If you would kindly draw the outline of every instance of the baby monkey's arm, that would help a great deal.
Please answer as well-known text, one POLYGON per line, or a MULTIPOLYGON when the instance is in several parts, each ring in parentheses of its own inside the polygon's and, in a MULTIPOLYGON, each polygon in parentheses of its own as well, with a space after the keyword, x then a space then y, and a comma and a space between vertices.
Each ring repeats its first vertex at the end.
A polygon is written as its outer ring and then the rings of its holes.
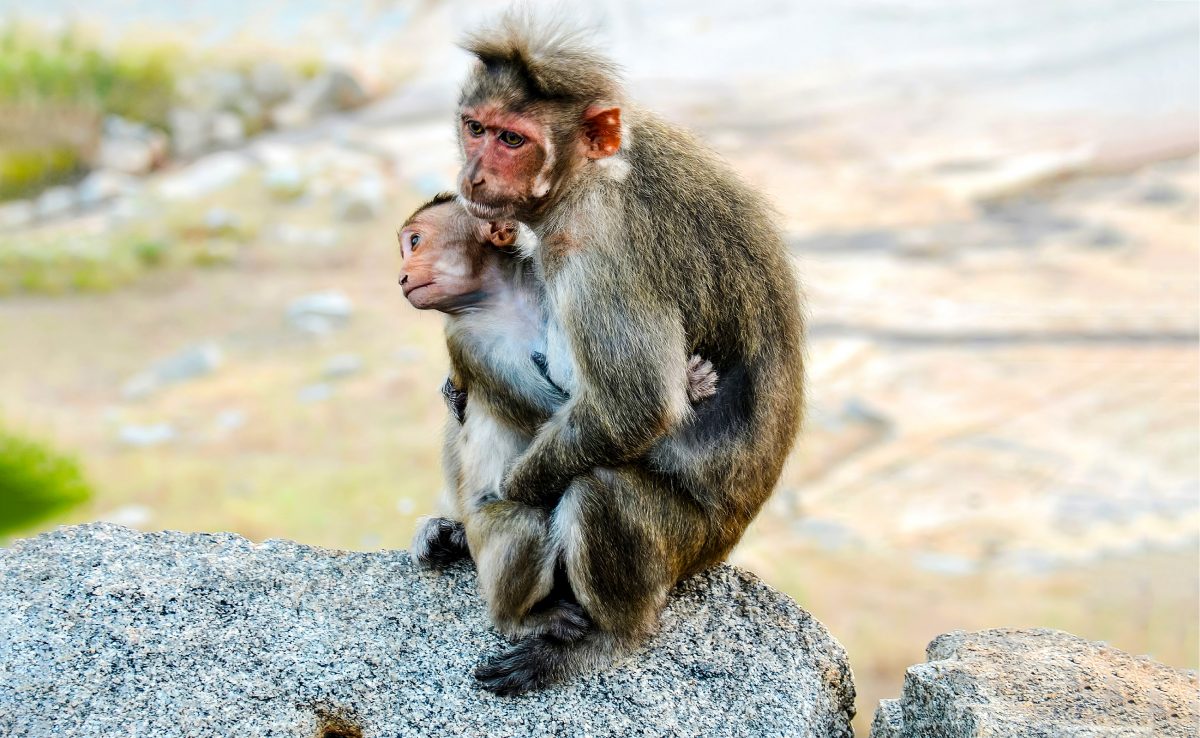
MULTIPOLYGON (((716 394, 718 374, 710 361, 703 359, 700 355, 696 354, 690 358, 687 370, 688 388, 688 396, 690 401, 695 404, 716 394)), ((556 385, 549 375, 549 369, 546 356, 539 352, 534 352, 531 357, 545 381, 569 398, 569 394, 556 385)))

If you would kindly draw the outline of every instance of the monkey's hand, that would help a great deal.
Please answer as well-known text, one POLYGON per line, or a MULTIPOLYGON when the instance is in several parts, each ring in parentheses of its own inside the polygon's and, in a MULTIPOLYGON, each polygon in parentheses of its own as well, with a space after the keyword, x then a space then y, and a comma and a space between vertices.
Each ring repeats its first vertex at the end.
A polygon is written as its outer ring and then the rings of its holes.
POLYGON ((697 354, 692 356, 689 361, 687 376, 688 376, 688 396, 691 403, 695 404, 716 394, 718 374, 710 361, 704 359, 697 354))
POLYGON ((451 413, 460 424, 464 422, 467 399, 467 390, 461 390, 454 385, 451 378, 448 376, 441 389, 442 394, 447 406, 451 413))
POLYGON ((561 491, 557 494, 546 485, 532 480, 526 480, 520 475, 514 475, 511 468, 501 483, 498 493, 499 499, 508 500, 539 509, 548 510, 553 509, 561 495, 561 491))

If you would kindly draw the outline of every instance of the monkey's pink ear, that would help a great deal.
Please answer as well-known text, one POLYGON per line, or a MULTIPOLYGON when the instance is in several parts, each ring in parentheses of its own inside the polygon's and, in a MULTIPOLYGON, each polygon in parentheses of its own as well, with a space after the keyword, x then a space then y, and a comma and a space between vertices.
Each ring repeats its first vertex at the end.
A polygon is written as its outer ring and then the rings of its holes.
POLYGON ((621 143, 620 107, 603 108, 599 106, 591 106, 584 112, 583 129, 585 156, 591 159, 599 159, 613 155, 619 150, 621 143))
POLYGON ((513 246, 517 237, 517 228, 515 223, 511 222, 499 221, 501 222, 488 222, 485 234, 485 239, 493 245, 500 248, 507 248, 513 246))

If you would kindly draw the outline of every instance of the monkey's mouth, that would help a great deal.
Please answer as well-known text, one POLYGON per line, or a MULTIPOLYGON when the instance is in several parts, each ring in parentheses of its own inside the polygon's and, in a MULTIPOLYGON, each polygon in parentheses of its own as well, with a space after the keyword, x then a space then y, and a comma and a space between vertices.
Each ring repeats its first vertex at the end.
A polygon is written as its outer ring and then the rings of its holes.
POLYGON ((512 210, 511 206, 498 206, 485 204, 460 196, 460 201, 470 214, 475 217, 482 220, 497 220, 511 217, 512 210))
POLYGON ((403 294, 407 299, 414 292, 434 284, 433 280, 428 282, 412 285, 405 285, 403 288, 403 294))

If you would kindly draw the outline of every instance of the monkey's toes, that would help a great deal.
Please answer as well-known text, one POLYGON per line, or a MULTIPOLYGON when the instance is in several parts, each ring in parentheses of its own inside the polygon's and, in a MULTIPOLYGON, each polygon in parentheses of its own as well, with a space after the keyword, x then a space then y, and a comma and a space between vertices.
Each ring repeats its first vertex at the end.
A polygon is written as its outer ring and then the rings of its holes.
POLYGON ((461 522, 445 518, 428 518, 419 528, 412 547, 412 554, 421 566, 429 568, 440 568, 446 566, 467 556, 469 552, 467 546, 465 528, 461 522))
POLYGON ((566 642, 578 641, 584 637, 592 627, 592 622, 583 607, 577 603, 568 601, 561 601, 547 611, 547 623, 545 631, 546 635, 559 641, 566 642))
POLYGON ((548 683, 548 674, 551 664, 548 644, 541 638, 534 636, 523 640, 509 650, 491 658, 475 669, 474 676, 482 688, 501 696, 513 696, 544 688, 548 683))

